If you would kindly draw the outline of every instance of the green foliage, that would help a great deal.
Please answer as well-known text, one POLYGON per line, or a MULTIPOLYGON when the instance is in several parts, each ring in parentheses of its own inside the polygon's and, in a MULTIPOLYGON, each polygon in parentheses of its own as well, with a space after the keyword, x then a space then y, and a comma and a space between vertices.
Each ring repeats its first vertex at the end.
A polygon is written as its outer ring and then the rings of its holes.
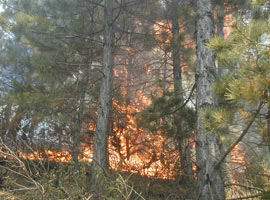
POLYGON ((46 190, 46 194, 45 198, 51 199, 55 198, 54 197, 59 199, 64 198, 71 197, 74 199, 86 199, 90 196, 89 191, 87 187, 89 179, 86 174, 89 169, 86 164, 81 166, 80 171, 80 173, 74 174, 74 170, 72 165, 61 165, 61 164, 56 168, 51 170, 44 176, 42 181, 41 184, 43 184, 46 190))
MULTIPOLYGON (((88 8, 79 6, 82 1, 67 1, 63 0, 55 1, 45 0, 47 1, 22 0, 20 1, 12 0, 8 0, 6 9, 1 13, 0 22, 2 32, 5 33, 2 37, 3 43, 3 53, 0 57, 0 63, 5 66, 10 71, 15 73, 15 77, 11 82, 10 91, 4 95, 0 106, 8 104, 17 107, 16 112, 23 114, 23 117, 31 121, 32 131, 39 122, 44 122, 46 118, 48 123, 52 122, 51 127, 63 125, 64 128, 68 124, 71 130, 73 129, 76 124, 78 116, 77 111, 80 102, 80 98, 85 95, 86 91, 89 87, 91 78, 99 76, 97 72, 90 73, 92 62, 99 60, 101 47, 91 40, 88 34, 95 36, 92 32, 97 30, 101 26, 95 22, 102 20, 97 17, 98 8, 95 12, 89 13, 90 4, 88 8), (90 13, 94 21, 89 21, 90 13)), ((88 99, 97 99, 97 94, 98 84, 94 84, 87 92, 88 99)), ((96 105, 90 103, 87 108, 95 113, 96 105)), ((9 123, 9 129, 13 124, 9 123)), ((6 129, 6 133, 11 132, 6 129)), ((18 126, 14 123, 14 127, 18 126)))
POLYGON ((204 125, 204 127, 208 134, 213 134, 217 132, 222 133, 228 132, 227 131, 228 125, 232 123, 234 118, 234 113, 233 113, 226 109, 221 107, 214 109, 211 107, 205 107, 202 113, 202 118, 204 125))
POLYGON ((261 197, 262 200, 269 200, 270 198, 270 191, 266 191, 265 193, 264 191, 261 197))
MULTIPOLYGON (((226 131, 226 129, 234 131, 242 131, 250 121, 254 115, 254 111, 261 103, 264 105, 252 123, 252 134, 261 134, 263 141, 269 144, 267 133, 268 133, 267 118, 268 107, 270 102, 269 87, 270 74, 269 39, 270 32, 269 19, 264 13, 268 12, 267 1, 254 1, 257 7, 250 11, 249 19, 240 16, 232 23, 233 30, 229 38, 224 40, 217 37, 209 42, 208 47, 216 51, 220 67, 227 69, 227 74, 219 79, 214 88, 220 107, 215 109, 206 106, 203 116, 205 127, 209 133, 226 131), (261 12, 260 15, 256 14, 258 8, 261 12), (240 115, 234 117, 236 112, 240 115)), ((264 177, 258 175, 266 169, 262 164, 262 158, 257 153, 255 157, 249 156, 248 163, 245 167, 244 171, 234 173, 234 179, 238 182, 245 184, 248 183, 258 188, 266 188, 266 183, 264 177)), ((267 199, 267 192, 265 198, 267 199)))
POLYGON ((182 128, 183 137, 187 137, 195 127, 196 118, 195 117, 195 113, 193 109, 186 106, 184 108, 180 96, 175 96, 174 92, 166 92, 162 97, 158 97, 152 96, 152 104, 145 110, 137 116, 137 122, 138 126, 141 126, 150 130, 151 131, 156 132, 160 130, 171 135, 177 135, 177 127, 181 122, 182 128))
POLYGON ((217 80, 213 87, 217 100, 219 104, 219 106, 226 107, 233 107, 234 105, 232 101, 228 102, 228 99, 226 97, 227 89, 229 86, 229 85, 233 79, 233 76, 229 75, 225 75, 223 76, 217 80))
POLYGON ((269 77, 270 73, 269 56, 269 45, 264 44, 270 34, 269 29, 269 23, 263 19, 252 19, 247 22, 241 19, 234 22, 232 35, 226 40, 222 40, 221 38, 217 37, 211 40, 208 45, 208 47, 216 51, 222 67, 229 69, 229 73, 220 79, 214 87, 214 89, 217 95, 218 99, 222 106, 231 104, 230 109, 236 109, 237 105, 241 107, 245 104, 252 106, 259 104, 259 102, 269 99, 268 93, 269 89, 269 77))
POLYGON ((216 37, 212 38, 208 44, 206 45, 217 53, 219 53, 223 51, 225 50, 223 49, 229 50, 231 48, 231 44, 227 42, 223 39, 220 37, 216 37))

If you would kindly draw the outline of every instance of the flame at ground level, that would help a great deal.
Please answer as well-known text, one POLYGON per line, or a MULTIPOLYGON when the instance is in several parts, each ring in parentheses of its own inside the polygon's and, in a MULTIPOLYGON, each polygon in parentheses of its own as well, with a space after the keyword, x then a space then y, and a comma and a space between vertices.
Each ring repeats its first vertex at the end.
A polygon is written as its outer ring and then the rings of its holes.
MULTIPOLYGON (((141 157, 137 154, 132 155, 129 160, 126 159, 122 161, 119 155, 116 151, 109 151, 109 157, 110 165, 111 169, 115 170, 119 170, 126 171, 139 174, 139 175, 162 179, 174 179, 175 174, 173 165, 169 166, 169 168, 165 167, 161 160, 158 160, 154 162, 148 163, 144 162, 141 157)), ((19 156, 24 159, 35 160, 46 160, 51 161, 68 163, 72 162, 72 154, 66 150, 62 150, 58 151, 46 149, 44 152, 38 152, 24 153, 20 151, 18 152, 19 156)), ((91 163, 93 159, 93 150, 86 146, 83 150, 79 159, 80 162, 87 162, 91 163)))

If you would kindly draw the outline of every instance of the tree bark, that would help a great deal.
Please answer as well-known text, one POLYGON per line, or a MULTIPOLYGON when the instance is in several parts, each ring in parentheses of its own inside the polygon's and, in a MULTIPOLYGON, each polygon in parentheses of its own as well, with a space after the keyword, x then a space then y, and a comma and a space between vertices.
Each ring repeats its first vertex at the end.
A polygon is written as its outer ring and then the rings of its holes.
POLYGON ((214 24, 213 20, 211 0, 197 0, 197 23, 196 27, 197 31, 196 40, 197 38, 197 66, 196 70, 197 92, 197 122, 196 155, 196 161, 198 177, 198 187, 197 200, 224 200, 225 196, 223 179, 221 171, 221 167, 215 168, 216 164, 219 160, 221 152, 221 146, 220 139, 217 133, 213 135, 207 134, 204 128, 202 117, 202 112, 205 106, 215 107, 217 105, 212 88, 213 83, 215 83, 217 75, 216 73, 215 58, 215 54, 207 48, 206 44, 214 35, 214 24))
POLYGON ((102 74, 102 78, 100 90, 99 103, 97 123, 96 133, 94 139, 94 155, 92 171, 91 191, 98 193, 102 191, 103 187, 102 183, 106 172, 109 168, 108 152, 108 148, 109 116, 111 107, 112 95, 113 68, 114 63, 113 50, 114 43, 113 39, 113 0, 104 0, 104 42, 103 57, 102 74))

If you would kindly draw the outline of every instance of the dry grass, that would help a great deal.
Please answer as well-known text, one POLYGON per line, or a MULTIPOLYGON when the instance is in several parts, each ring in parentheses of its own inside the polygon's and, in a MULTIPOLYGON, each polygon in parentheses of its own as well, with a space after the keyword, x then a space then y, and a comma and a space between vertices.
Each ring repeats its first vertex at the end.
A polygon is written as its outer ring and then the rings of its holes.
POLYGON ((3 200, 21 200, 18 198, 12 194, 8 192, 2 191, 0 191, 0 199, 3 200))

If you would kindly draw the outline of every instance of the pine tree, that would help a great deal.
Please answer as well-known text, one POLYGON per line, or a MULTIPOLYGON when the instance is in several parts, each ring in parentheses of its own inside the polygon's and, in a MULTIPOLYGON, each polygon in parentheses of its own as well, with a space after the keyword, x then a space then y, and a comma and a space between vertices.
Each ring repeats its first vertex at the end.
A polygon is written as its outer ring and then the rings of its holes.
POLYGON ((108 151, 108 144, 109 122, 109 117, 111 108, 112 98, 112 88, 113 74, 114 58, 113 54, 114 48, 113 20, 114 16, 113 9, 114 11, 114 5, 113 1, 109 0, 104 0, 104 39, 103 58, 102 75, 103 73, 101 84, 99 98, 99 105, 97 123, 97 127, 94 140, 94 154, 92 172, 91 190, 94 192, 101 192, 103 188, 104 178, 109 168, 108 151))
MULTIPOLYGON (((2 58, 1 63, 6 65, 6 68, 14 69, 20 78, 14 79, 12 85, 13 89, 6 97, 13 106, 20 106, 17 111, 21 111, 25 117, 29 120, 29 128, 26 132, 29 138, 34 137, 39 138, 42 132, 37 131, 41 123, 47 123, 48 126, 54 127, 52 131, 46 130, 46 137, 61 137, 62 133, 67 132, 73 141, 73 156, 75 164, 75 170, 78 171, 78 158, 81 132, 86 129, 84 127, 86 109, 91 107, 95 110, 95 105, 91 104, 85 105, 86 98, 95 99, 96 84, 91 90, 88 85, 93 83, 98 75, 97 69, 92 66, 93 62, 99 62, 100 52, 101 47, 96 41, 97 36, 96 32, 100 27, 96 22, 99 20, 96 14, 98 11, 93 12, 96 7, 89 3, 83 10, 81 6, 86 1, 46 1, 40 2, 28 0, 18 1, 11 0, 6 2, 6 8, 1 17, 2 28, 6 34, 13 35, 4 39, 9 41, 5 47, 6 52, 2 58), (55 135, 57 131, 59 135, 55 135)), ((95 114, 91 114, 94 118, 95 114)))
MULTIPOLYGON (((269 1, 253 1, 253 7, 249 14, 240 16, 233 22, 233 31, 227 41, 219 37, 211 39, 209 47, 215 50, 223 68, 227 69, 228 74, 223 76, 214 87, 216 95, 222 104, 219 108, 207 110, 204 114, 204 120, 206 127, 209 132, 221 132, 229 126, 230 126, 229 132, 233 132, 233 129, 239 131, 235 140, 229 142, 229 145, 216 166, 220 166, 232 150, 249 134, 254 136, 251 142, 255 143, 254 139, 257 134, 262 134, 262 141, 257 141, 265 145, 269 145, 269 72, 269 33, 269 1)), ((251 177, 254 184, 263 177, 251 177)), ((257 153, 253 158, 250 154, 250 161, 256 157, 257 162, 261 161, 257 153)), ((247 151, 254 146, 252 143, 247 151)), ((262 183, 259 187, 264 187, 262 183)))
MULTIPOLYGON (((267 127, 266 122, 267 117, 263 117, 262 110, 266 110, 269 99, 268 95, 269 86, 268 82, 269 58, 269 47, 268 42, 269 32, 268 15, 262 10, 267 8, 267 0, 263 3, 261 9, 263 15, 258 19, 258 10, 255 11, 256 18, 249 18, 247 22, 241 18, 235 21, 233 27, 233 32, 228 40, 224 40, 219 37, 214 38, 209 42, 209 47, 216 51, 219 58, 225 68, 229 69, 230 73, 222 78, 215 86, 215 90, 218 98, 226 104, 228 109, 218 110, 211 113, 212 117, 208 118, 209 114, 205 114, 205 118, 208 123, 207 127, 212 126, 212 130, 222 129, 227 124, 234 124, 233 113, 239 111, 246 121, 257 125, 264 121, 262 127, 267 127), (262 120, 256 121, 257 117, 262 120)), ((266 131, 264 135, 267 136, 266 131)))

